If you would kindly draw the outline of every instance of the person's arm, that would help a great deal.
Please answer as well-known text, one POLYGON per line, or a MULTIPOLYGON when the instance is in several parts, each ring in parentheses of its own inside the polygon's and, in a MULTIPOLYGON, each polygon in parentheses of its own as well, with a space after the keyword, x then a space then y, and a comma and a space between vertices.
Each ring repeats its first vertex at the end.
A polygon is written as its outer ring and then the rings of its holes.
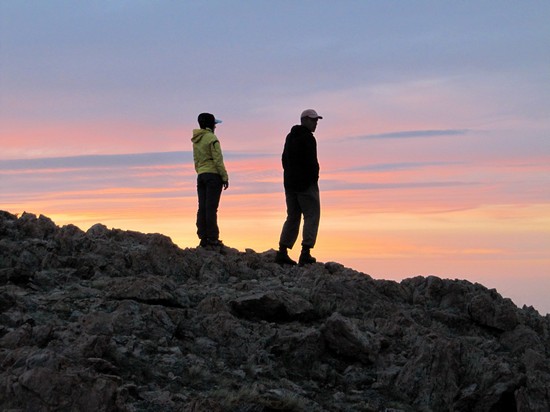
POLYGON ((211 147, 212 157, 215 165, 218 172, 222 178, 222 181, 224 185, 224 189, 227 189, 229 187, 229 183, 228 174, 225 167, 222 153, 220 144, 218 140, 213 140, 211 147))
POLYGON ((317 150, 315 137, 311 136, 304 142, 303 161, 303 172, 308 184, 317 183, 319 176, 319 166, 317 156, 317 150))

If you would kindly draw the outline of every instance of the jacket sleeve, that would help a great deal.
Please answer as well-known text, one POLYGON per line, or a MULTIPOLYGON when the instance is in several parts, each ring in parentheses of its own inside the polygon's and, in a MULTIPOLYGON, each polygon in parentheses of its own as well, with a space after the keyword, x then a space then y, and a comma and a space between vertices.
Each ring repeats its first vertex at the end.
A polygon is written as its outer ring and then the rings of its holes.
POLYGON ((225 167, 223 159, 223 155, 221 149, 220 142, 216 139, 211 144, 211 152, 213 161, 218 172, 221 176, 223 182, 228 182, 228 174, 225 167))
POLYGON ((315 138, 312 135, 307 141, 307 148, 306 153, 304 157, 304 170, 309 184, 317 183, 319 179, 319 165, 317 155, 317 147, 315 138))

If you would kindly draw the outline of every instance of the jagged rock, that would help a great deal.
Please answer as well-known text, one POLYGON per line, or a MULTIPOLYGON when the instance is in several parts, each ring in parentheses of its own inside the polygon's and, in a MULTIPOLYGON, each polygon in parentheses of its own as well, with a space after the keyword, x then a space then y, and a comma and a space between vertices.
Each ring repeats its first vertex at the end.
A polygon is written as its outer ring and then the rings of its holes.
POLYGON ((251 411, 550 411, 550 316, 541 317, 532 307, 518 308, 495 291, 464 280, 447 280, 434 277, 416 277, 399 282, 377 280, 332 261, 299 267, 282 267, 274 263, 275 251, 181 249, 166 236, 111 229, 98 223, 85 232, 73 225, 58 227, 47 217, 25 213, 20 217, 0 210, 0 409, 18 411, 251 411))
POLYGON ((512 330, 518 323, 516 312, 513 304, 510 300, 502 299, 498 296, 484 295, 478 295, 471 298, 469 309, 472 319, 482 325, 505 331, 512 330))
POLYGON ((305 320, 313 315, 313 305, 308 301, 298 296, 293 295, 284 291, 268 291, 242 296, 230 302, 231 307, 236 314, 241 317, 253 319, 262 319, 270 321, 275 321, 305 320))
POLYGON ((352 321, 351 319, 344 317, 338 313, 334 313, 327 319, 322 327, 322 334, 328 346, 338 355, 348 359, 355 359, 365 363, 372 362, 378 350, 370 337, 360 331, 352 321))
POLYGON ((107 283, 104 287, 107 292, 107 298, 115 300, 133 300, 152 305, 156 304, 171 307, 177 307, 181 308, 190 306, 189 299, 184 288, 179 287, 174 281, 169 278, 151 275, 140 275, 140 277, 129 277, 117 278, 107 283))

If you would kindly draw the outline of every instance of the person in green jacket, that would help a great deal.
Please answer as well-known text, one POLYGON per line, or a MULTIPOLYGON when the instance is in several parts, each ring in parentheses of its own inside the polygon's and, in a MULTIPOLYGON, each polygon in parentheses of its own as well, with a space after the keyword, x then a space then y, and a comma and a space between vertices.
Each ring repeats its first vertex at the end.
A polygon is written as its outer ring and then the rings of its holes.
POLYGON ((222 122, 209 113, 201 113, 198 117, 199 129, 194 129, 192 138, 194 163, 197 176, 198 210, 196 224, 201 247, 214 246, 224 246, 219 239, 219 230, 217 222, 217 213, 222 190, 226 190, 229 186, 228 174, 225 167, 221 148, 218 139, 214 133, 217 124, 222 122))

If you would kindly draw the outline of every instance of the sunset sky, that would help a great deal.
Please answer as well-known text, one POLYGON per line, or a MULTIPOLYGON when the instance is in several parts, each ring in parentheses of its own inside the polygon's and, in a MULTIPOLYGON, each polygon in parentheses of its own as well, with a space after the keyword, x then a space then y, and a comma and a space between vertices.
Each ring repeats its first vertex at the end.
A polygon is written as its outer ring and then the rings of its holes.
MULTIPOLYGON (((465 279, 493 288, 519 305, 532 305, 544 315, 550 311, 550 1, 352 1, 242 0, 226 1, 114 0, 108 1, 0 0, 0 209, 16 214, 25 212, 47 215, 59 226, 71 223, 85 230, 97 222, 112 228, 165 234, 181 247, 196 247, 196 192, 190 140, 198 113, 208 110, 224 121, 217 129, 230 179, 230 188, 223 193, 219 213, 221 237, 227 246, 261 252, 276 247, 285 213, 280 157, 285 137, 303 109, 313 108, 323 116, 315 134, 318 142, 322 215, 318 243, 312 253, 322 262, 336 261, 380 279, 398 280, 418 275, 465 279)), ((299 244, 290 253, 297 259, 299 244)))

